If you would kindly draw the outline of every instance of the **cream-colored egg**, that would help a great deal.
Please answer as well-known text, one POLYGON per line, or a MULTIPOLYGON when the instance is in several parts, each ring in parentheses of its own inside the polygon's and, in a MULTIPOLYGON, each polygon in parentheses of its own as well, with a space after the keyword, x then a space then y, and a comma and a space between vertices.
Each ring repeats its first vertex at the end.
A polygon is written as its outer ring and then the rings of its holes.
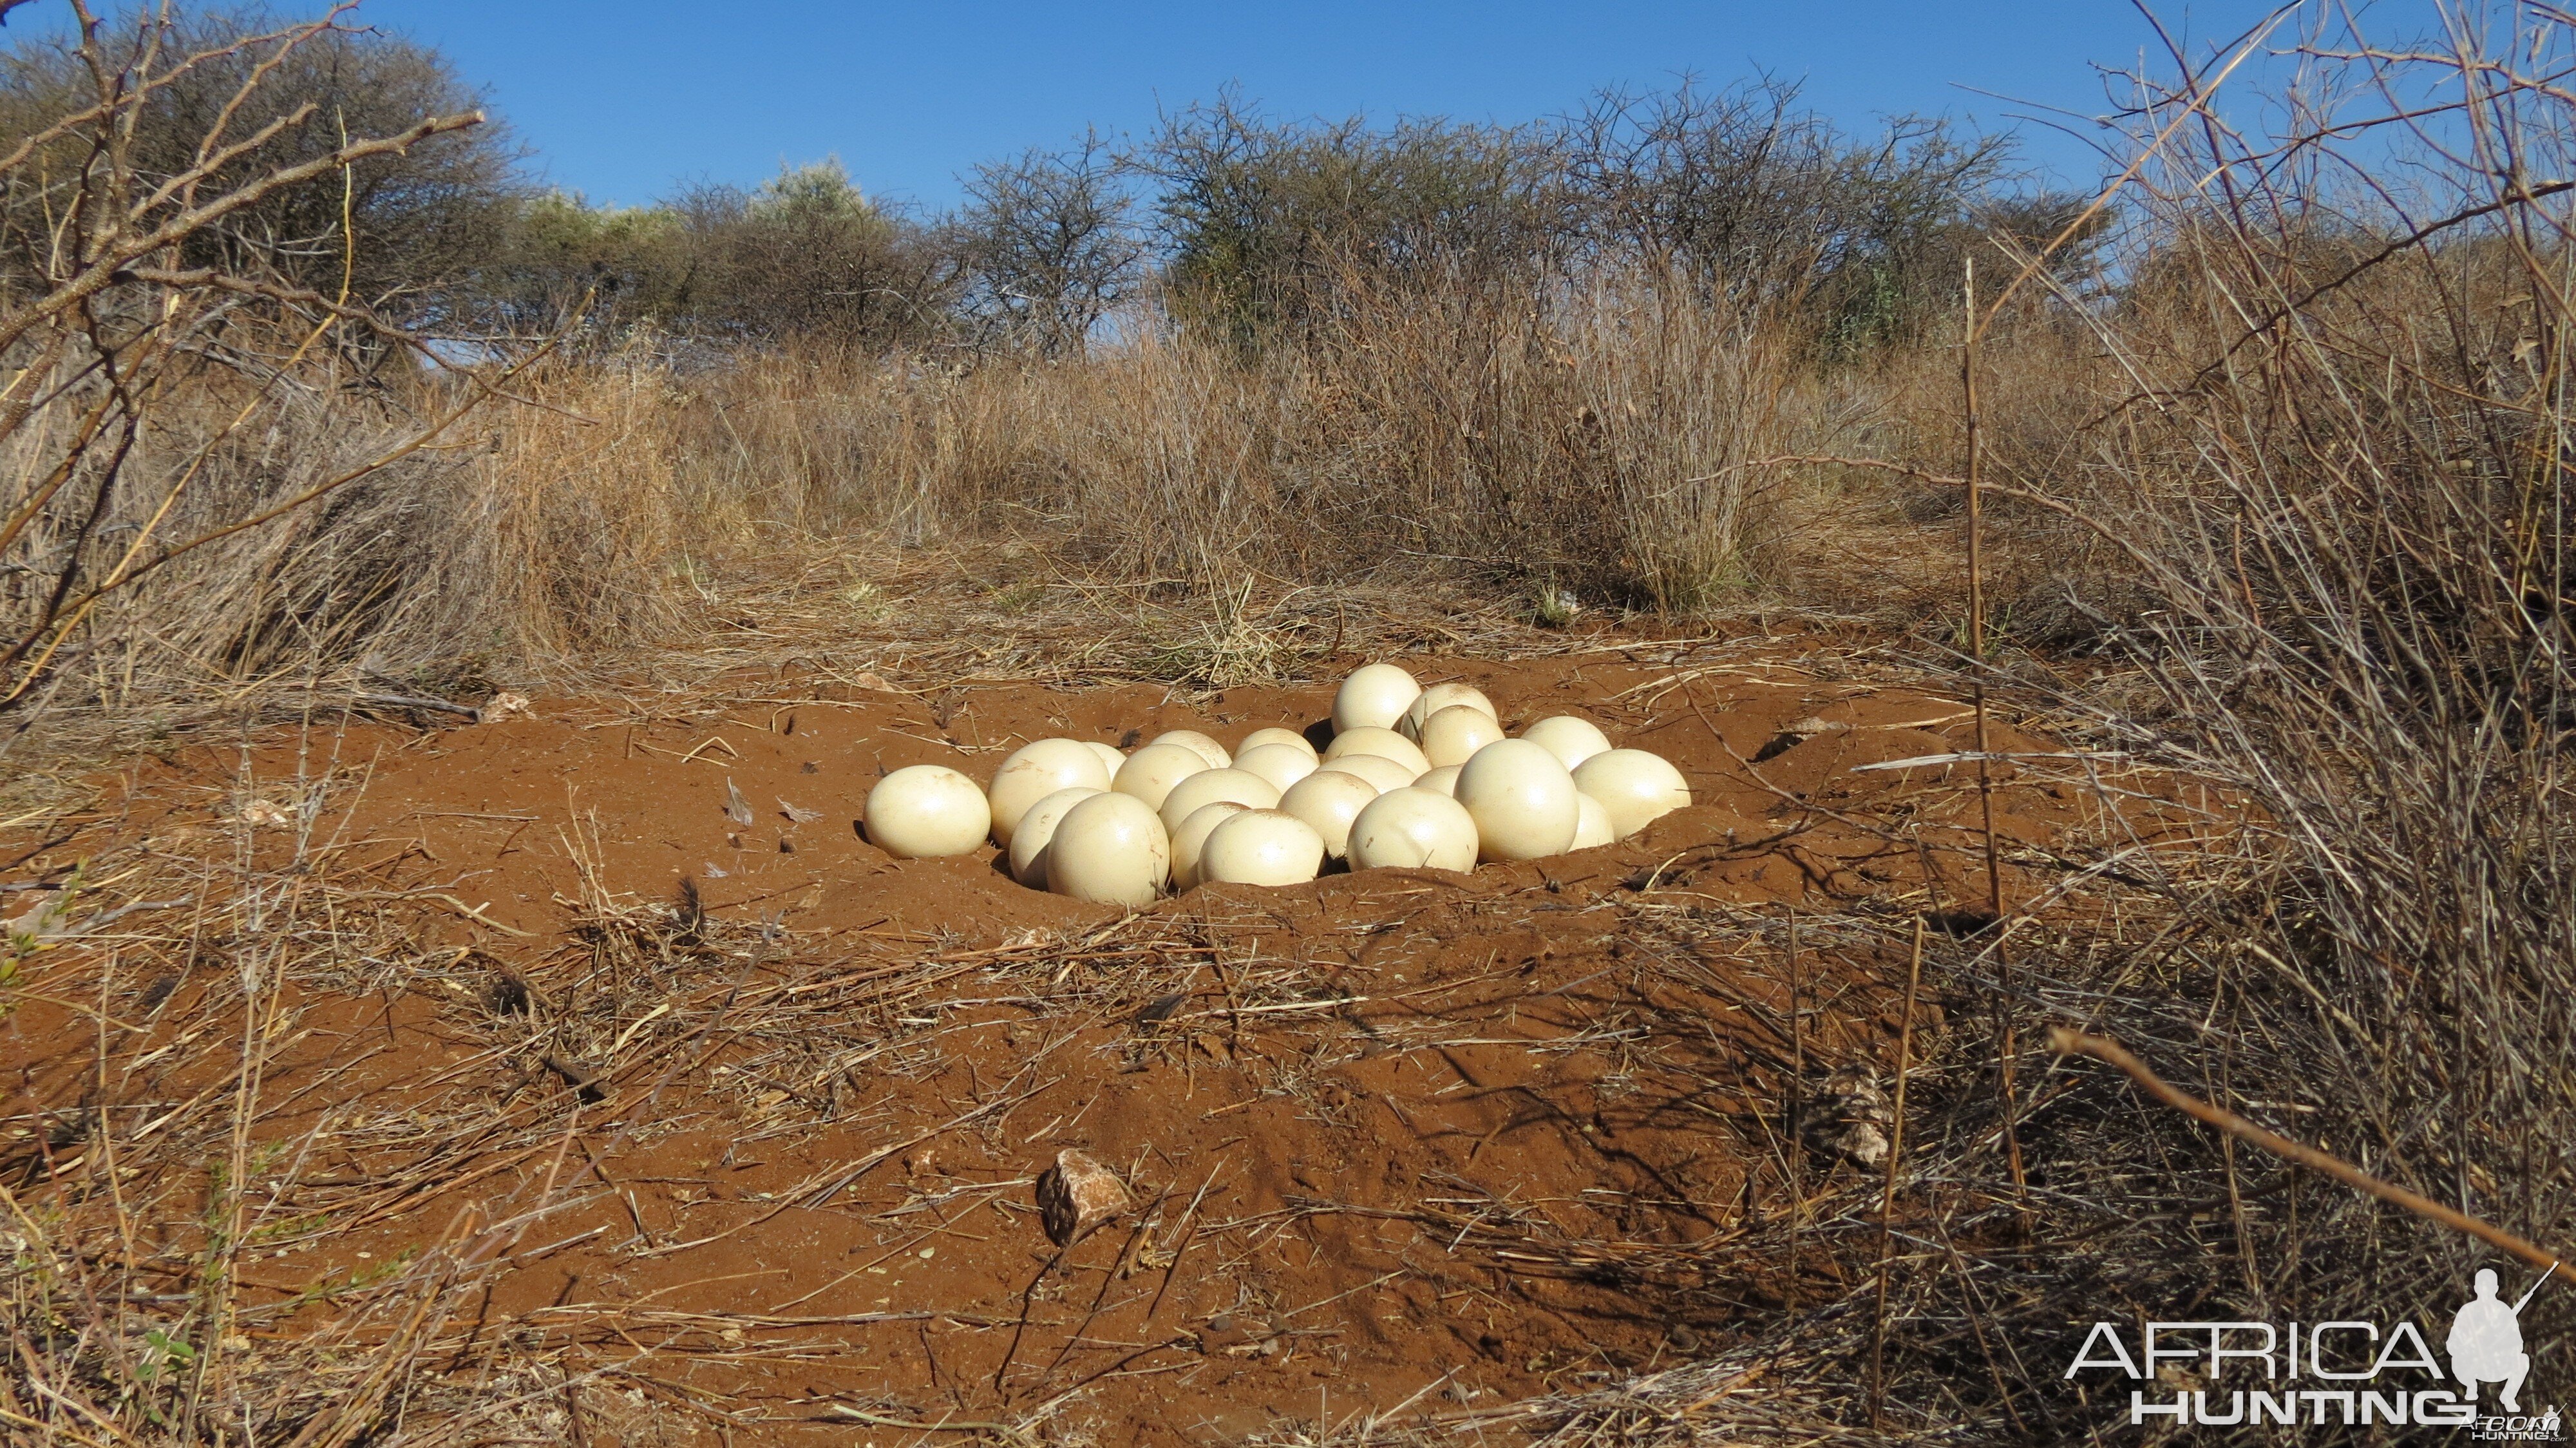
POLYGON ((1208 836, 1198 864, 1204 883, 1279 886, 1315 879, 1325 859, 1324 840, 1313 827, 1293 815, 1270 809, 1247 810, 1222 821, 1208 836))
POLYGON ((1210 767, 1198 752, 1177 744, 1148 746, 1129 756, 1113 780, 1112 791, 1139 799, 1151 809, 1158 809, 1173 787, 1189 776, 1205 771, 1210 767))
POLYGON ((923 764, 898 769, 883 777, 871 790, 862 812, 868 842, 901 859, 964 855, 982 844, 993 823, 985 792, 963 773, 944 766, 923 764))
POLYGON ((1460 772, 1460 766, 1452 765, 1432 769, 1416 780, 1414 786, 1431 790, 1454 797, 1456 780, 1460 772))
POLYGON ((1174 786, 1157 812, 1168 829, 1175 829, 1200 807, 1223 799, 1255 808, 1272 808, 1279 802, 1280 790, 1266 779, 1251 772, 1232 768, 1211 769, 1184 779, 1174 786))
POLYGON ((1353 753, 1327 762, 1321 766, 1321 770, 1353 774, 1367 781, 1381 792, 1411 785, 1421 773, 1403 762, 1372 754, 1353 753))
POLYGON ((1268 727, 1254 731, 1243 740, 1236 752, 1238 762, 1243 754, 1260 747, 1278 745, 1300 751, 1311 761, 1318 757, 1316 749, 1302 733, 1284 728, 1268 727))
POLYGON ((1443 792, 1409 786, 1384 793, 1364 807, 1351 825, 1347 852, 1352 868, 1399 867, 1468 871, 1476 864, 1478 841, 1476 826, 1463 807, 1443 792))
POLYGON ((1056 827, 1065 813, 1080 800, 1106 792, 1092 787, 1077 787, 1060 791, 1041 799, 1023 814, 1009 846, 1010 869, 1015 879, 1031 888, 1044 889, 1047 883, 1045 853, 1056 827))
POLYGON ((1086 798, 1074 804, 1058 822, 1045 854, 1049 890, 1075 898, 1139 908, 1156 899, 1169 875, 1169 838, 1154 810, 1132 795, 1114 792, 1086 798))
POLYGON ((1592 756, 1608 751, 1612 747, 1604 732, 1588 721, 1572 715, 1558 715, 1542 719, 1525 727, 1519 737, 1547 748, 1570 771, 1592 756))
POLYGON ((1529 741, 1506 739, 1487 745, 1463 766, 1455 784, 1455 796, 1477 825, 1481 859, 1503 861, 1525 860, 1561 853, 1571 845, 1580 821, 1578 794, 1573 778, 1551 752, 1529 741))
POLYGON ((1127 757, 1125 753, 1114 746, 1103 742, 1087 741, 1087 746, 1100 760, 1109 777, 1114 779, 1118 769, 1122 767, 1127 757))
POLYGON ((1345 855, 1350 828, 1358 813, 1381 792, 1365 778, 1336 769, 1318 771, 1295 784, 1283 794, 1279 808, 1306 822, 1322 838, 1328 856, 1338 858, 1345 855))
POLYGON ((1478 750, 1504 736, 1500 724, 1489 714, 1471 705, 1452 705, 1426 719, 1420 729, 1420 750, 1430 767, 1460 766, 1478 750))
POLYGON ((1448 708, 1462 706, 1476 708, 1499 720, 1498 712, 1489 697, 1472 685, 1450 682, 1431 686, 1412 702, 1394 727, 1408 738, 1418 739, 1423 725, 1430 716, 1448 708))
POLYGON ((1607 809, 1591 795, 1578 793, 1579 820, 1575 837, 1569 848, 1573 850, 1585 850, 1615 843, 1618 837, 1612 827, 1607 809))
POLYGON ((1314 771, 1319 765, 1312 749, 1301 751, 1275 742, 1248 747, 1236 756, 1234 768, 1261 776, 1282 791, 1314 771))
POLYGON ((1226 819, 1245 810, 1247 806, 1231 801, 1217 801, 1195 810, 1172 835, 1170 845, 1172 882, 1176 890, 1188 890, 1200 883, 1199 862, 1207 836, 1226 819))
POLYGON ((1050 738, 1032 742, 1009 755, 998 768, 986 793, 991 813, 992 835, 997 844, 1008 847, 1024 813, 1039 800, 1065 789, 1085 787, 1106 792, 1111 779, 1087 743, 1067 738, 1050 738))
POLYGON ((1360 727, 1392 727, 1421 693, 1420 686, 1407 671, 1388 663, 1372 663, 1352 672, 1337 690, 1331 717, 1336 733, 1360 727))
POLYGON ((1342 758, 1356 754, 1376 755, 1408 766, 1416 777, 1433 766, 1422 750, 1411 741, 1392 730, 1362 726, 1336 735, 1323 753, 1322 762, 1328 765, 1342 758))
POLYGON ((1181 729, 1168 731, 1148 741, 1148 746, 1168 744, 1187 748, 1200 755, 1210 769, 1228 768, 1232 762, 1230 753, 1211 736, 1196 730, 1181 729))
POLYGON ((1614 836, 1622 840, 1663 815, 1691 804, 1691 794, 1680 772, 1664 758, 1644 750, 1626 748, 1609 750, 1585 760, 1573 774, 1580 789, 1600 801, 1608 813, 1614 836))

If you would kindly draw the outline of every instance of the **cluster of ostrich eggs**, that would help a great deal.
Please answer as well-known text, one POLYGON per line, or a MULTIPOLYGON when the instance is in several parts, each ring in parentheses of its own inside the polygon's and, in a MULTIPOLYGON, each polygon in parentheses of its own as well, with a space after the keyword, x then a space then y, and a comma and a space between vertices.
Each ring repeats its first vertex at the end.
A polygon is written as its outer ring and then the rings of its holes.
POLYGON ((1614 843, 1691 800, 1675 766, 1647 750, 1615 748, 1597 725, 1570 714, 1537 719, 1512 737, 1486 694, 1466 683, 1419 684, 1407 670, 1382 661, 1357 669, 1342 682, 1333 701, 1329 744, 1319 752, 1304 734, 1281 728, 1255 729, 1232 750, 1198 730, 1169 730, 1128 754, 1103 743, 1064 738, 1038 739, 1006 757, 986 786, 945 765, 915 765, 886 774, 867 799, 863 821, 870 841, 900 858, 962 855, 996 843, 1020 883, 1082 899, 1135 906, 1205 883, 1283 885, 1312 880, 1335 865, 1470 870, 1480 862, 1519 861, 1614 843))

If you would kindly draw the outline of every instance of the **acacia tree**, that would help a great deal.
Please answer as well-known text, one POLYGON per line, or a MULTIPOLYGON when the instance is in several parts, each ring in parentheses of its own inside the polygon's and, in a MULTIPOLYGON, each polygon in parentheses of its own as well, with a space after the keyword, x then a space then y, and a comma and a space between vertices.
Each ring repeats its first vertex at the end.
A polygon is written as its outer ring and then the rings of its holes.
MULTIPOLYGON (((428 117, 480 112, 481 98, 437 51, 416 42, 340 22, 344 5, 318 30, 288 26, 260 7, 140 13, 113 23, 81 6, 67 35, 28 38, 0 55, 0 136, 37 136, 58 118, 96 104, 102 83, 135 84, 93 67, 128 58, 155 71, 117 103, 116 165, 148 189, 171 184, 195 196, 220 193, 334 155, 349 138, 397 134, 428 117), (245 37, 299 33, 292 46, 245 43, 245 37)), ((174 259, 182 265, 261 273, 298 287, 337 292, 345 278, 352 297, 384 317, 408 324, 443 323, 464 310, 527 187, 518 165, 523 154, 503 126, 487 118, 473 127, 435 132, 344 175, 335 166, 275 187, 178 239, 174 259)), ((0 195, 0 271, 21 291, 43 274, 53 248, 52 223, 71 212, 94 173, 81 152, 91 138, 77 130, 53 134, 10 171, 0 195)))
POLYGON ((930 232, 865 197, 835 158, 789 169, 754 190, 719 184, 685 190, 671 205, 679 217, 686 276, 673 303, 680 324, 700 333, 765 342, 796 336, 869 351, 921 341, 945 330, 960 280, 955 260, 930 232))
POLYGON ((955 223, 959 249, 971 283, 966 303, 973 312, 1047 358, 1080 356, 1100 319, 1133 292, 1147 248, 1131 221, 1135 201, 1125 186, 1125 172, 1096 131, 1065 151, 1031 150, 1013 159, 979 165, 965 187, 968 203, 955 223))
POLYGON ((1546 128, 1488 126, 1409 118, 1380 129, 1357 117, 1330 123, 1274 120, 1230 93, 1166 116, 1134 162, 1161 186, 1156 202, 1175 312, 1246 347, 1306 334, 1340 307, 1347 280, 1364 277, 1373 285, 1442 278, 1486 281, 1525 275, 1549 256, 1557 240, 1556 152, 1546 128))
POLYGON ((575 326, 584 346, 613 345, 636 323, 666 326, 682 311, 691 274, 688 242, 680 216, 668 206, 594 206, 578 193, 555 191, 529 198, 516 209, 498 260, 480 273, 472 300, 494 336, 550 335, 575 326))
POLYGON ((1800 103, 1797 86, 1774 80, 1710 91, 1687 79, 1669 91, 1604 91, 1562 125, 1561 138, 1568 226, 1588 250, 1629 256, 1740 300, 1794 306, 1816 319, 1827 338, 1841 346, 1884 340, 1909 329, 1935 308, 1955 305, 1961 256, 2004 171, 2010 147, 2002 137, 1962 137, 1946 121, 1898 116, 1875 139, 1854 139, 1800 103))

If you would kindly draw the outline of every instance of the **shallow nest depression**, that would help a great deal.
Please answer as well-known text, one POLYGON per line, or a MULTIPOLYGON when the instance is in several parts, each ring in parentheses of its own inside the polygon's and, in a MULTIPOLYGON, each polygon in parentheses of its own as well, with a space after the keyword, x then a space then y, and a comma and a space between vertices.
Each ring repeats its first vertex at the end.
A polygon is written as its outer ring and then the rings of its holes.
MULTIPOLYGON (((1790 1371, 1765 1344, 1787 1318, 1830 1322, 1842 1353, 1868 1335, 1885 1130, 1915 919, 1970 937, 1985 899, 1982 826, 1965 704, 1892 680, 1825 676, 1766 646, 1614 641, 1505 665, 1439 661, 1496 698, 1508 724, 1575 710, 1682 767, 1697 802, 1619 845, 1465 875, 1381 870, 1277 890, 1209 886, 1132 915, 1022 889, 993 857, 894 862, 858 837, 857 806, 885 769, 948 762, 979 778, 1029 737, 1309 725, 1328 691, 1289 684, 1197 694, 974 681, 910 688, 868 671, 777 672, 636 701, 540 700, 533 715, 439 731, 341 716, 140 761, 72 812, 16 823, 5 908, 31 939, 0 1053, 11 1086, 0 1168, 17 1359, 0 1379, 0 1412, 80 1440, 113 1413, 240 1442, 1364 1442, 1469 1433, 1486 1441, 1817 1437, 1864 1419, 1865 1370, 1790 1371), (1069 1148, 1117 1172, 1133 1207, 1061 1251, 1041 1232, 1034 1179, 1069 1148)), ((2011 898, 2046 930, 2116 912, 2120 860, 2192 841, 2214 818, 2193 786, 1998 725, 1995 808, 2011 898)), ((1933 969, 1913 1014, 1912 1089, 1927 1101, 1971 1089, 1986 1027, 1933 969)), ((1899 1284, 1897 1355, 1973 1395, 2002 1351, 1899 1284)), ((2008 1233, 2009 1206, 1953 1192, 1935 1228, 1909 1224, 1897 1254, 1910 1271, 2008 1233)), ((1994 1140, 1971 1133, 1907 1180, 1904 1214, 1994 1140)), ((1916 1390, 1903 1417, 1935 1435, 1945 1415, 1916 1390)))

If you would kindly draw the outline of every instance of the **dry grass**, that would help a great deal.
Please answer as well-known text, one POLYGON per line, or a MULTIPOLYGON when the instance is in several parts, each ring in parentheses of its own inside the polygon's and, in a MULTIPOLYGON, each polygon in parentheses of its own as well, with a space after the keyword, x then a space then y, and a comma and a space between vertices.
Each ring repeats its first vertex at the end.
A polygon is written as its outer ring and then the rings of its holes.
POLYGON ((871 531, 905 545, 1016 532, 1048 539, 1070 567, 1116 579, 1221 591, 1246 571, 1317 583, 1378 569, 1464 573, 1513 586, 1554 579, 1612 601, 1682 612, 1747 597, 1762 577, 1782 512, 1783 480, 1755 459, 1837 443, 1855 407, 1802 375, 1789 329, 1629 275, 1488 295, 1461 285, 1379 295, 1354 282, 1339 323, 1309 347, 1280 349, 1253 362, 1131 316, 1132 343, 1079 365, 1001 360, 952 376, 904 359, 890 365, 792 357, 739 362, 702 378, 686 441, 696 471, 789 529, 871 531))
MULTIPOLYGON (((1161 332, 1083 365, 994 362, 957 374, 915 360, 781 354, 690 366, 641 342, 616 355, 544 362, 511 379, 509 394, 439 441, 309 507, 200 550, 108 597, 49 665, 17 714, 159 726, 362 669, 453 696, 509 681, 582 679, 594 664, 634 665, 640 649, 701 644, 728 594, 756 593, 822 568, 883 587, 941 549, 1025 542, 1021 601, 1050 588, 1122 590, 1169 611, 1169 672, 1198 683, 1274 674, 1273 647, 1244 621, 1251 596, 1372 579, 1406 589, 1448 579, 1523 609, 1548 596, 1615 612, 1636 605, 1679 616, 1758 600, 1787 557, 1786 523, 1809 496, 1769 456, 1834 447, 1866 401, 1802 374, 1785 331, 1634 282, 1581 293, 1550 296, 1546 318, 1483 296, 1363 298, 1326 346, 1251 363, 1161 332)), ((255 448, 213 387, 201 405, 170 407, 125 470, 140 480, 172 477, 213 439, 216 450, 167 528, 205 530, 262 510, 400 436, 453 389, 414 382, 375 402, 300 392, 263 409, 255 448)), ((158 504, 153 487, 111 495, 96 531, 129 530, 158 504)), ((44 435, 19 438, 22 473, 53 453, 44 435)), ((25 627, 43 603, 22 587, 14 598, 25 627)))

